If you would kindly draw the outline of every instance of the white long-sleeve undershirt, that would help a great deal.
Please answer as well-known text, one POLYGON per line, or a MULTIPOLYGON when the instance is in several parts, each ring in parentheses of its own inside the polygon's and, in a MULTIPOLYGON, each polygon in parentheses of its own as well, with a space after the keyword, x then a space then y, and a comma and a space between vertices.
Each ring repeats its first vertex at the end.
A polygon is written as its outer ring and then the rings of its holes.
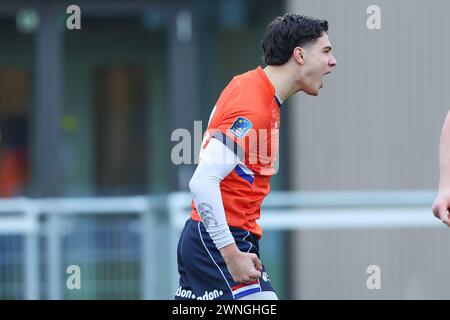
POLYGON ((202 152, 200 161, 189 183, 189 187, 196 207, 200 217, 206 229, 217 248, 220 249, 235 242, 228 225, 227 224, 226 217, 220 190, 220 183, 238 164, 240 160, 230 149, 221 142, 214 138, 212 138, 206 147, 202 152))

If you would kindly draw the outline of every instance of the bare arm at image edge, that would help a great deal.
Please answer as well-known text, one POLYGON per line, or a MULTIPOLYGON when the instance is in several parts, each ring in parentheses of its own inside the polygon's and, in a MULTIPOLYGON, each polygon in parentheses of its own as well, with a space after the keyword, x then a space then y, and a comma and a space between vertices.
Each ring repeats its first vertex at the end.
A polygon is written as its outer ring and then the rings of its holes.
POLYGON ((450 221, 448 213, 448 209, 450 208, 450 111, 446 118, 442 129, 440 141, 439 154, 439 158, 440 176, 438 192, 432 208, 434 215, 438 218, 444 223, 448 226, 450 226, 450 221))

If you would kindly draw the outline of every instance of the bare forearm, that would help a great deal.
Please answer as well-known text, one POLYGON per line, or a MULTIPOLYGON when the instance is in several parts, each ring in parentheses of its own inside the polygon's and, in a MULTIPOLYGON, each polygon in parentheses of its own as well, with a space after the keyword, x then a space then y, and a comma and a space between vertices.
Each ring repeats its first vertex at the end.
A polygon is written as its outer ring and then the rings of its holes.
POLYGON ((440 173, 439 190, 450 189, 450 111, 446 118, 442 129, 440 141, 439 154, 440 173))
POLYGON ((226 263, 232 259, 237 255, 241 252, 240 251, 235 243, 232 243, 220 249, 220 252, 226 263))

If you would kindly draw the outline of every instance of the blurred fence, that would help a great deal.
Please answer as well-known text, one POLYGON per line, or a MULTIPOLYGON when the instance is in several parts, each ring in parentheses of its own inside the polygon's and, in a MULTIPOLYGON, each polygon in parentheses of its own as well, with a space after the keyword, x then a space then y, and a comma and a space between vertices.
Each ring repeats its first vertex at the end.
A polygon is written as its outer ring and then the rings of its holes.
POLYGON ((167 232, 158 220, 157 197, 70 199, 44 199, 38 200, 20 199, 4 200, 0 201, 0 299, 155 299, 167 296, 167 292, 162 292, 157 288, 168 287, 158 281, 165 278, 164 254, 168 254, 168 248, 164 248, 164 241, 157 237, 167 232), (80 266, 81 274, 81 290, 66 288, 67 267, 72 265, 80 266))
MULTIPOLYGON (((171 299, 178 285, 178 275, 176 269, 176 246, 181 229, 189 213, 191 199, 189 193, 173 193, 165 196, 70 199, 13 199, 0 201, 0 299, 171 299), (81 290, 66 288, 67 266, 78 265, 81 271, 81 290)), ((277 241, 284 249, 268 245, 276 238, 268 235, 273 231, 310 231, 361 230, 368 229, 387 230, 401 227, 404 231, 420 228, 443 228, 443 224, 432 216, 430 207, 434 192, 327 192, 317 193, 273 192, 264 203, 260 222, 266 234, 261 245, 264 252, 263 263, 270 261, 270 257, 276 257, 276 265, 268 269, 269 273, 278 266, 280 276, 274 276, 279 285, 283 282, 295 283, 292 272, 292 260, 286 259, 295 246, 287 246, 277 241)), ((297 296, 284 294, 285 299, 297 296)), ((389 246, 384 252, 389 256, 389 246)), ((297 288, 290 288, 294 293, 297 288)))

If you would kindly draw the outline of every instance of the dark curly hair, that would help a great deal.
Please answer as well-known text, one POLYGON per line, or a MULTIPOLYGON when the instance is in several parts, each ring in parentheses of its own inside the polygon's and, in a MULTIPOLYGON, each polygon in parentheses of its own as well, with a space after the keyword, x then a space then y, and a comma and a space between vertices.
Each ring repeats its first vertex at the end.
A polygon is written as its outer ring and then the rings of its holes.
POLYGON ((306 45, 312 44, 325 33, 328 31, 328 23, 326 20, 322 20, 296 14, 286 14, 283 16, 276 17, 269 25, 265 35, 261 43, 264 54, 263 59, 267 65, 283 65, 288 61, 292 54, 294 48, 298 46, 302 47, 306 45))

